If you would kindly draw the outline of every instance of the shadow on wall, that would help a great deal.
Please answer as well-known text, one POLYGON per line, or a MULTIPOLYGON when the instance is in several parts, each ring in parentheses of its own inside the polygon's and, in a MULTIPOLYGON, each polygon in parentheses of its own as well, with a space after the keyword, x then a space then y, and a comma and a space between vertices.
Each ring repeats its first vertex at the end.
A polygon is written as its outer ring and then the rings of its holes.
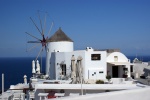
POLYGON ((56 75, 55 70, 56 65, 55 67, 55 53, 51 53, 50 62, 50 69, 49 67, 50 75, 50 79, 55 79, 56 75))
POLYGON ((144 73, 143 75, 146 77, 149 75, 150 75, 150 69, 145 68, 143 69, 144 73))

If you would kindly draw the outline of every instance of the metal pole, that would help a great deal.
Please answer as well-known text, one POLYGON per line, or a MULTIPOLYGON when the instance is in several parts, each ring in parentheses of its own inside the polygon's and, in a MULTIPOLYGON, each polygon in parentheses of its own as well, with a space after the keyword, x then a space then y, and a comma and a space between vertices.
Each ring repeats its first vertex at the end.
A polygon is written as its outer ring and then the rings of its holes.
POLYGON ((4 91, 4 74, 2 72, 2 95, 4 91))
POLYGON ((41 69, 40 67, 41 70, 41 74, 42 72, 42 53, 41 56, 41 69))
POLYGON ((81 78, 80 76, 81 80, 81 95, 83 95, 83 91, 82 84, 82 80, 83 76, 81 71, 82 71, 81 65, 81 61, 79 62, 80 66, 80 72, 81 78))
POLYGON ((81 78, 81 95, 83 95, 83 91, 82 84, 82 76, 81 78))

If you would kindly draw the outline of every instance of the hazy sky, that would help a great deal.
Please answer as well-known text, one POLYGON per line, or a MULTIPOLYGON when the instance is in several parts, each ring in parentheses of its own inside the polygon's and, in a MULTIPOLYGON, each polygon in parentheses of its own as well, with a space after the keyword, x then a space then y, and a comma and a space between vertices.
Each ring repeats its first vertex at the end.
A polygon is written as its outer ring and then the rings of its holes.
MULTIPOLYGON (((40 28, 37 12, 39 9, 41 17, 43 24, 44 22, 44 12, 48 12, 48 16, 46 22, 46 29, 44 30, 48 30, 53 20, 54 21, 54 25, 50 34, 51 36, 60 26, 64 32, 74 41, 74 47, 77 51, 77 49, 85 49, 87 46, 92 47, 95 49, 108 49, 119 48, 124 54, 129 55, 150 55, 150 0, 0 0, 0 35, 1 33, 0 40, 0 57, 16 57, 21 56, 25 57, 32 56, 36 56, 39 49, 39 47, 29 52, 26 52, 26 49, 30 48, 31 44, 27 44, 27 40, 36 40, 24 33, 28 32, 40 38, 40 35, 37 30, 34 26, 30 19, 31 16, 40 28)), ((48 31, 47 31, 44 35, 47 35, 48 31)))

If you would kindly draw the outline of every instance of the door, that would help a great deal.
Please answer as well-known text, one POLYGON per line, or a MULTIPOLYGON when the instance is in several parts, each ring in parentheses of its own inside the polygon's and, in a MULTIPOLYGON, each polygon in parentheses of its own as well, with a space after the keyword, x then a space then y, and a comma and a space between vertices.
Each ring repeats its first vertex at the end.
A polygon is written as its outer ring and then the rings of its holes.
POLYGON ((119 77, 118 72, 118 66, 112 66, 112 74, 113 78, 118 78, 119 77))

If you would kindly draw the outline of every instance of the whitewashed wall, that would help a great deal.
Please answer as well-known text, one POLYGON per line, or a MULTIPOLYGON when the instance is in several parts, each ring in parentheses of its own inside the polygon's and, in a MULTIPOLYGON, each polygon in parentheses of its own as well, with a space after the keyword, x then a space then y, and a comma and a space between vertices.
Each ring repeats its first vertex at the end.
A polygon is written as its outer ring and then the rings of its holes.
MULTIPOLYGON (((75 64, 79 55, 80 56, 83 58, 82 62, 82 66, 85 66, 85 61, 84 63, 85 59, 84 61, 85 57, 85 54, 83 49, 82 51, 67 52, 57 52, 55 53, 56 57, 55 63, 56 69, 56 79, 59 79, 60 75, 59 76, 60 70, 60 64, 62 64, 62 63, 66 64, 67 75, 68 74, 72 73, 71 72, 71 59, 73 54, 75 58, 76 59, 75 64)), ((84 71, 83 73, 83 78, 84 76, 84 71)))
POLYGON ((46 74, 49 75, 50 75, 50 73, 49 69, 51 69, 50 66, 50 62, 51 64, 50 60, 52 60, 51 55, 52 52, 72 52, 74 48, 73 46, 73 42, 61 41, 59 42, 49 42, 47 46, 46 59, 46 74))
POLYGON ((48 46, 46 46, 50 49, 47 51, 52 52, 56 52, 54 51, 58 52, 56 51, 65 52, 72 52, 73 50, 73 42, 61 41, 59 42, 52 42, 48 43, 48 46))
POLYGON ((85 71, 86 73, 85 74, 86 78, 85 76, 86 79, 90 78, 91 75, 90 76, 88 75, 93 73, 96 72, 97 76, 96 74, 96 77, 91 77, 93 79, 105 79, 106 78, 107 70, 106 55, 106 51, 86 51, 85 54, 85 71), (91 60, 91 54, 100 54, 101 55, 101 59, 99 60, 91 60), (103 71, 103 73, 99 74, 99 71, 103 71))
POLYGON ((57 80, 60 75, 59 76, 60 65, 58 65, 62 63, 66 64, 66 66, 69 72, 70 70, 69 74, 70 72, 71 74, 71 58, 73 54, 77 60, 78 56, 81 56, 83 58, 82 63, 83 68, 84 72, 83 70, 83 75, 84 79, 89 79, 89 71, 90 71, 94 70, 92 71, 99 70, 104 72, 98 76, 97 75, 97 79, 105 79, 107 71, 106 62, 106 52, 104 51, 91 51, 81 50, 81 51, 65 52, 57 52, 55 53, 56 57, 55 59, 56 73, 56 78, 57 80), (101 60, 96 61, 92 61, 91 58, 91 54, 101 54, 101 60))

